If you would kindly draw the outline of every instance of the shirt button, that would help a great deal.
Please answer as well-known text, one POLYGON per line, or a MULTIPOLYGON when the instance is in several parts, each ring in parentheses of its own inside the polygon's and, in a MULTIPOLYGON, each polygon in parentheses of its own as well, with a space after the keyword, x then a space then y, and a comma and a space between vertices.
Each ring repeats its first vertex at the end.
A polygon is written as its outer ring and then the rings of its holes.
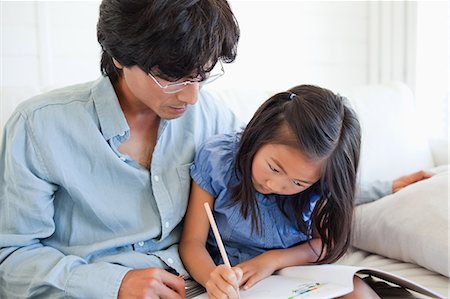
POLYGON ((168 228, 169 228, 169 222, 165 222, 165 227, 168 228))
POLYGON ((159 180, 159 178, 156 174, 154 177, 155 182, 158 182, 159 180))
POLYGON ((144 247, 144 243, 145 242, 142 241, 138 242, 138 245, 142 247, 143 245, 144 247))
POLYGON ((121 133, 120 134, 121 137, 125 136, 126 132, 123 132, 121 133))
POLYGON ((172 264, 174 262, 173 259, 169 258, 167 259, 169 260, 167 260, 169 264, 172 264))
POLYGON ((120 160, 125 161, 126 159, 126 157, 124 156, 120 156, 120 160))

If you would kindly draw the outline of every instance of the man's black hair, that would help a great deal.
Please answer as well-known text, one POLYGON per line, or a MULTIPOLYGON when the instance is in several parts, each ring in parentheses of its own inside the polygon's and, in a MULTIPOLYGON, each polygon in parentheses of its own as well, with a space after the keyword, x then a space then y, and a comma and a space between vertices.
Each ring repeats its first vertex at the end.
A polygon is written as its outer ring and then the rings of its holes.
POLYGON ((109 76, 111 81, 115 82, 121 75, 121 71, 114 66, 112 57, 125 67, 136 65, 146 72, 152 71, 166 80, 175 80, 186 77, 197 77, 204 78, 219 59, 229 63, 235 59, 237 43, 239 38, 239 27, 227 1, 223 0, 155 0, 151 1, 139 0, 103 0, 100 6, 100 13, 97 28, 97 38, 103 50, 101 60, 101 70, 103 74, 109 76))

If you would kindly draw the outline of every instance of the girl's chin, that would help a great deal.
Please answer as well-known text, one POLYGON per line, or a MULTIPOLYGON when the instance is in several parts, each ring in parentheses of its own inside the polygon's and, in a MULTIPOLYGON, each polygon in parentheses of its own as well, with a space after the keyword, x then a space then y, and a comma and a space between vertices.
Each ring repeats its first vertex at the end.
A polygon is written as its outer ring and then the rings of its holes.
POLYGON ((258 186, 254 186, 254 187, 257 192, 265 195, 273 193, 270 190, 266 189, 263 187, 259 185, 258 186))

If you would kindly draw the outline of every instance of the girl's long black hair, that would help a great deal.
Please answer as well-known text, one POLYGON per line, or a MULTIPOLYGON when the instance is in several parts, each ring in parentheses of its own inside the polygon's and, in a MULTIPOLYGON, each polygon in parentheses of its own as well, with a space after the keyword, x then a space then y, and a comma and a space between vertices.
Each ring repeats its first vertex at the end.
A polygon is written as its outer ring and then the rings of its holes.
POLYGON ((241 178, 238 184, 231 187, 231 204, 241 203, 241 212, 245 218, 250 216, 252 220, 252 228, 260 232, 259 210, 252 181, 252 161, 257 151, 265 144, 283 144, 297 149, 312 161, 323 160, 320 180, 301 193, 293 195, 299 199, 292 201, 292 206, 297 216, 298 228, 311 237, 313 232, 309 229, 301 216, 309 197, 313 193, 319 194, 320 198, 312 214, 313 226, 319 234, 322 241, 322 248, 318 256, 317 262, 322 263, 334 262, 342 256, 349 247, 350 241, 355 189, 360 150, 360 142, 361 138, 360 125, 355 113, 347 104, 345 98, 326 89, 310 85, 299 85, 285 92, 276 94, 261 105, 242 133, 236 160, 236 174, 241 178))

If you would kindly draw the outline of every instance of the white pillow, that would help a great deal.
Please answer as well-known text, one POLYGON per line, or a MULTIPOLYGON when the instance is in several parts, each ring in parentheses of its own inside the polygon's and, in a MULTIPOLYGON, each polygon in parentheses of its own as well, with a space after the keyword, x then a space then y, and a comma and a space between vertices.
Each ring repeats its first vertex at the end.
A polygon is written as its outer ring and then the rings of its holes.
POLYGON ((449 173, 448 164, 431 170, 435 175, 430 178, 411 185, 397 192, 372 203, 361 205, 356 208, 353 229, 353 246, 371 252, 402 261, 415 263, 423 267, 439 273, 448 277, 449 273, 449 221, 449 202, 448 191, 449 173))
POLYGON ((434 166, 431 151, 422 125, 414 103, 414 98, 410 89, 404 84, 396 82, 396 83, 355 87, 342 94, 349 98, 358 115, 362 129, 362 135, 361 156, 359 168, 360 182, 370 182, 376 180, 392 180, 403 175, 422 169, 427 169, 434 166))

